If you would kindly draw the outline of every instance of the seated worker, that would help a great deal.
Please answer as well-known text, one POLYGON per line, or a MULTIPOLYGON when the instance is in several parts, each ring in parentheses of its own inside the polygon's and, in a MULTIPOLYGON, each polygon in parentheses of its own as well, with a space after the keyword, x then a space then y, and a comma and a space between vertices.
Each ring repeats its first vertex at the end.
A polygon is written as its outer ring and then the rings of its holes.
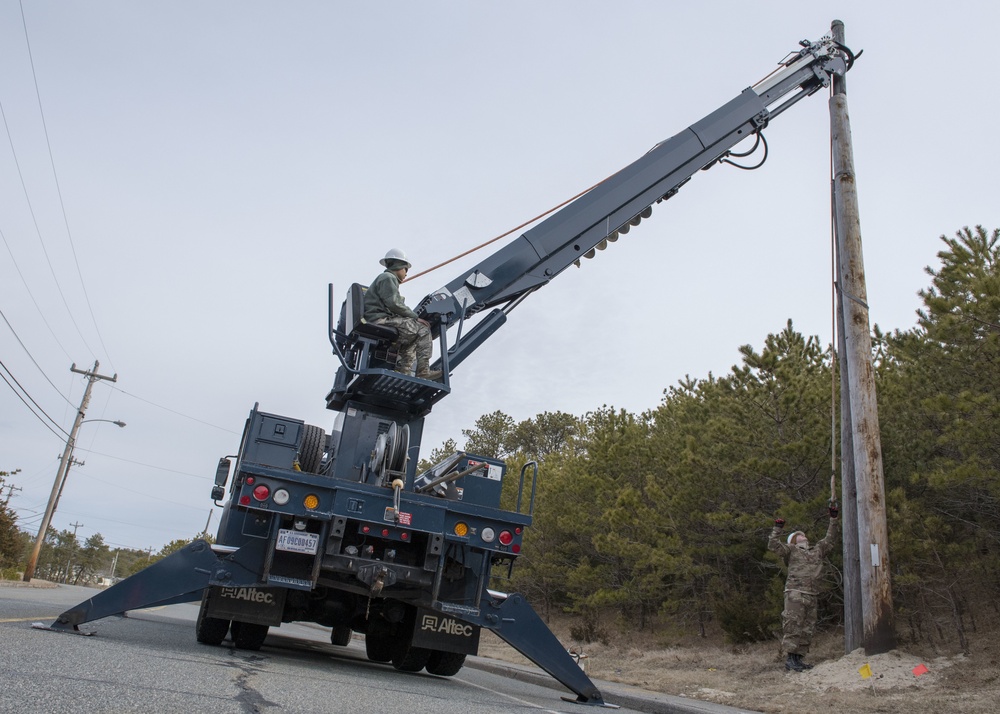
POLYGON ((398 331, 396 344, 397 354, 396 371, 406 374, 413 374, 416 361, 416 377, 429 380, 439 380, 442 375, 441 371, 428 369, 432 350, 430 325, 407 306, 399 292, 399 286, 411 266, 402 250, 392 249, 378 262, 386 268, 372 283, 365 294, 363 319, 368 323, 393 327, 398 331))

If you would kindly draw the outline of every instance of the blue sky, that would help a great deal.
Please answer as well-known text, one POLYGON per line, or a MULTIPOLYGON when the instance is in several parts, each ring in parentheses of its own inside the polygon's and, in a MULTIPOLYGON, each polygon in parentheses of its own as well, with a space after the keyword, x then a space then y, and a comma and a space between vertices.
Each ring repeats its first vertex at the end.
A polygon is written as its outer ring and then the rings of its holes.
MULTIPOLYGON (((79 524, 80 539, 99 531, 113 545, 146 548, 197 534, 209 516, 211 480, 218 457, 235 452, 245 417, 253 405, 330 429, 335 415, 323 403, 337 366, 326 337, 327 283, 341 295, 352 281, 370 283, 387 248, 403 248, 419 271, 495 236, 590 186, 711 111, 766 75, 802 39, 817 39, 839 18, 859 58, 848 85, 871 316, 884 330, 911 328, 941 237, 968 225, 1000 226, 995 182, 997 101, 992 75, 998 10, 984 2, 904 3, 841 2, 834 10, 816 3, 515 2, 93 2, 0 1, 0 91, 6 140, 0 148, 0 292, 2 361, 46 413, 68 431, 85 384, 69 365, 119 375, 116 384, 97 383, 87 418, 126 421, 125 430, 101 422, 83 425, 71 474, 53 525, 79 524)), ((424 447, 433 448, 497 408, 521 421, 543 411, 587 412, 607 404, 637 412, 652 408, 678 379, 727 373, 743 344, 759 346, 791 318, 799 331, 831 341, 829 127, 826 97, 819 93, 776 119, 767 131, 771 158, 755 173, 719 167, 696 177, 638 228, 578 270, 568 271, 513 312, 507 325, 453 374, 453 392, 428 419, 424 447)), ((20 469, 11 503, 27 528, 37 527, 65 443, 0 383, 0 470, 20 469)), ((410 305, 484 257, 476 255, 403 286, 410 305)))

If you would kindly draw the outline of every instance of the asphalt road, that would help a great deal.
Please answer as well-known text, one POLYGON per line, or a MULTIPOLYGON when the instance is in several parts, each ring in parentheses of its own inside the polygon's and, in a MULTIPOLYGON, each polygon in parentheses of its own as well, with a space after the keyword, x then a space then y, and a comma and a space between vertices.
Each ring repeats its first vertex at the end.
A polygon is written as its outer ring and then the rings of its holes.
MULTIPOLYGON (((581 706, 560 700, 570 692, 538 683, 537 677, 512 679, 499 668, 467 666, 452 678, 398 672, 389 665, 368 662, 362 641, 356 639, 347 648, 330 645, 328 630, 308 625, 286 625, 272 630, 259 653, 235 649, 228 639, 219 648, 198 644, 193 633, 198 606, 187 604, 130 612, 127 618, 105 618, 83 627, 97 633, 92 638, 31 628, 32 622, 51 623, 59 613, 94 594, 91 589, 69 586, 50 589, 0 587, 0 712, 88 713, 129 712, 240 714, 274 711, 310 713, 449 714, 495 714, 536 711, 581 713, 581 706)), ((652 711, 622 707, 619 712, 652 711)))

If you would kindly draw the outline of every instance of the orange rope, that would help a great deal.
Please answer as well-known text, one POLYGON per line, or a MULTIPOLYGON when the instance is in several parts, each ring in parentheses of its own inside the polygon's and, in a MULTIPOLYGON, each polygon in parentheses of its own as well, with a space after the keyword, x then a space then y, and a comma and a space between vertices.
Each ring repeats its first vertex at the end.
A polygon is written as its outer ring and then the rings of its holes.
POLYGON ((403 282, 408 282, 436 270, 491 244, 541 219, 558 210, 602 184, 616 174, 612 174, 603 180, 533 218, 481 244, 432 267, 420 272, 406 278, 403 282))

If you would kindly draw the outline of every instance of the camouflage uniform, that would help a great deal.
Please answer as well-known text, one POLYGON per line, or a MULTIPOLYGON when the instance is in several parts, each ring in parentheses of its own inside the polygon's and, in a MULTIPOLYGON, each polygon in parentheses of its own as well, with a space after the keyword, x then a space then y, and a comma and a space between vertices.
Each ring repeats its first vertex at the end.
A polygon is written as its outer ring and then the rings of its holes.
POLYGON ((808 653, 817 619, 817 597, 823 573, 825 558, 835 544, 837 532, 836 519, 831 518, 826 536, 814 546, 806 547, 788 544, 781 539, 782 531, 781 526, 775 526, 770 534, 768 548, 779 555, 787 565, 787 574, 782 622, 783 631, 782 648, 787 654, 804 655, 808 653))
POLYGON ((388 268, 373 281, 364 296, 364 318, 368 323, 393 327, 398 331, 398 337, 396 342, 397 354, 396 370, 411 375, 416 361, 416 375, 426 374, 432 353, 431 336, 429 327, 418 319, 417 314, 405 305, 404 300, 399 292, 399 278, 388 268))

